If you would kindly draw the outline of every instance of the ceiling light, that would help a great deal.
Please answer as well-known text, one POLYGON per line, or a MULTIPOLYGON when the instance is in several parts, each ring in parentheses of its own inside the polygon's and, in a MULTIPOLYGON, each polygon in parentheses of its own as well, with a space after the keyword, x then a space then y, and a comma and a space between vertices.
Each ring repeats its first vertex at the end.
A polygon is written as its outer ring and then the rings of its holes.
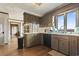
POLYGON ((34 7, 40 7, 42 4, 43 3, 33 3, 34 7))
POLYGON ((39 6, 43 4, 41 3, 34 3, 39 6))

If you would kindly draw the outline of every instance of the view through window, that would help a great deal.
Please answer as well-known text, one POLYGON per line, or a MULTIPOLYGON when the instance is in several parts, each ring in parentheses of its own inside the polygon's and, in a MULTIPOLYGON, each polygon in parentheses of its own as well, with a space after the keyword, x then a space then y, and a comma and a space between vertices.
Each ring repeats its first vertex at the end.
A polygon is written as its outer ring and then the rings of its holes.
POLYGON ((56 28, 59 30, 57 31, 62 31, 66 30, 68 32, 74 32, 74 30, 76 26, 76 11, 69 11, 71 12, 67 12, 57 16, 56 15, 57 19, 56 25, 57 23, 56 27, 57 26, 56 28))
POLYGON ((60 15, 59 17, 58 15, 58 30, 63 30, 64 28, 64 15, 60 15))
POLYGON ((67 31, 74 31, 74 30, 76 23, 76 12, 70 12, 68 13, 67 14, 67 31))

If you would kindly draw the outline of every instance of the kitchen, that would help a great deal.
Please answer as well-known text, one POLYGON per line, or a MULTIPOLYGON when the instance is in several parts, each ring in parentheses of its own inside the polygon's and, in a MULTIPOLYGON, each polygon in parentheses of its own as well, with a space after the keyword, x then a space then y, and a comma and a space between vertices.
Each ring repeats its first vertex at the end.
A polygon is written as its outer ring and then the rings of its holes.
POLYGON ((26 13, 24 13, 24 45, 26 48, 35 46, 39 45, 43 45, 48 47, 52 49, 52 50, 48 52, 48 54, 53 55, 53 52, 52 51, 54 50, 61 53, 60 55, 76 56, 79 55, 79 48, 78 43, 79 45, 79 39, 78 41, 79 37, 79 6, 78 8, 79 4, 75 3, 68 4, 64 3, 66 4, 61 5, 53 10, 49 12, 42 17, 40 17, 26 13))
POLYGON ((78 56, 79 54, 79 3, 11 3, 13 4, 6 3, 2 3, 4 4, 0 4, 1 9, 0 10, 1 11, 3 12, 0 12, 0 29, 1 27, 0 31, 1 33, 3 32, 5 33, 1 35, 0 40, 0 55, 13 55, 30 56, 78 56), (19 40, 16 36, 15 37, 16 32, 20 32, 19 33, 22 39, 22 41, 19 40), (20 49, 17 47, 21 46, 22 44, 22 48, 20 49), (2 7, 2 6, 4 6, 3 10, 2 7), (19 41, 20 41, 20 45, 19 42, 19 41))

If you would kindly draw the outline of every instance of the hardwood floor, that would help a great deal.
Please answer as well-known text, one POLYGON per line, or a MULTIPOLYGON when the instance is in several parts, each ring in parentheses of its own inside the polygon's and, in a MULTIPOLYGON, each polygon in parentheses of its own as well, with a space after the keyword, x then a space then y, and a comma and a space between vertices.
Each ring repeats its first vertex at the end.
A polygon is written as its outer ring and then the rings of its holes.
POLYGON ((7 55, 12 56, 10 55, 14 56, 47 56, 49 51, 50 51, 50 49, 46 47, 42 46, 38 46, 30 48, 29 48, 17 50, 15 50, 7 55))
POLYGON ((37 46, 29 48, 19 49, 18 51, 17 46, 17 39, 15 38, 13 38, 10 43, 10 44, 2 46, 0 46, 0 56, 48 56, 48 52, 52 50, 51 49, 44 46, 37 46))

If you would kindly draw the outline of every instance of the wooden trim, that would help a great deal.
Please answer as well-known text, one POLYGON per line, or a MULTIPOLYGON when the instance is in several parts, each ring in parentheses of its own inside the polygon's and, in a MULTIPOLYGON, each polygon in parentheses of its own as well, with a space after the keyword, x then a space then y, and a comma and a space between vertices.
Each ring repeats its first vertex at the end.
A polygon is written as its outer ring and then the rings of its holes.
POLYGON ((24 11, 23 15, 28 15, 37 17, 42 18, 40 16, 32 14, 25 12, 24 11))
POLYGON ((9 20, 18 21, 22 21, 24 20, 20 20, 8 18, 9 20))

